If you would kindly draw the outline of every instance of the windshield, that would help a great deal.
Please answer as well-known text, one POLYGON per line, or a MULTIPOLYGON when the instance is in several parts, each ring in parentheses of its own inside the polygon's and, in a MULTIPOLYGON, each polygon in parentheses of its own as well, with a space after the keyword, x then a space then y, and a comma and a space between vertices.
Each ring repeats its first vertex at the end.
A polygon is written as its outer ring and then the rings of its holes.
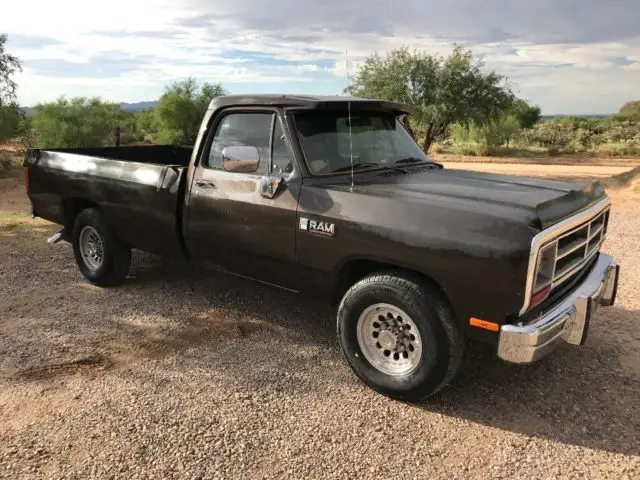
POLYGON ((351 112, 351 123, 347 111, 331 111, 323 112, 314 110, 296 113, 294 117, 303 152, 311 173, 319 175, 349 170, 351 165, 350 148, 353 152, 353 163, 356 169, 391 166, 400 160, 402 165, 413 162, 430 161, 395 116, 389 112, 351 112), (349 136, 349 127, 351 127, 351 148, 349 136))

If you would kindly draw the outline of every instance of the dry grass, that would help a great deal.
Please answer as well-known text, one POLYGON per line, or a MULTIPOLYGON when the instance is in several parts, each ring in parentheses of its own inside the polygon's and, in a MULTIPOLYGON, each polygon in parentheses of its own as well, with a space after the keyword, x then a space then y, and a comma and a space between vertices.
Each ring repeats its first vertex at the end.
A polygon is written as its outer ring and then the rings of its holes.
POLYGON ((430 157, 434 160, 440 162, 456 162, 486 164, 508 164, 521 165, 535 164, 560 166, 564 165, 573 166, 627 166, 634 167, 640 165, 640 158, 632 158, 595 157, 591 155, 581 154, 563 154, 551 157, 547 155, 532 155, 527 157, 519 156, 509 156, 493 157, 444 153, 438 150, 430 150, 430 157))
POLYGON ((0 153, 0 178, 5 178, 13 176, 22 166, 24 158, 20 156, 15 155, 11 155, 0 153))
POLYGON ((640 192, 640 166, 638 166, 629 171, 618 174, 604 180, 603 182, 607 187, 614 188, 629 188, 636 192, 640 192))

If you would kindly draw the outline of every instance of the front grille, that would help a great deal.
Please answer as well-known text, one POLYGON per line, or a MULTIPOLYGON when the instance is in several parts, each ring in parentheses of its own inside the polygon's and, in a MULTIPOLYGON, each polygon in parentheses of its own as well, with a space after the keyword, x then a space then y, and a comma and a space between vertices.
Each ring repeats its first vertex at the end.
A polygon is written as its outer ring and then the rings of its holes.
POLYGON ((589 261, 597 252, 604 240, 609 218, 609 209, 606 209, 595 217, 569 231, 564 233, 551 243, 552 246, 555 242, 556 249, 555 262, 547 284, 551 284, 552 289, 568 281, 581 271, 589 261))

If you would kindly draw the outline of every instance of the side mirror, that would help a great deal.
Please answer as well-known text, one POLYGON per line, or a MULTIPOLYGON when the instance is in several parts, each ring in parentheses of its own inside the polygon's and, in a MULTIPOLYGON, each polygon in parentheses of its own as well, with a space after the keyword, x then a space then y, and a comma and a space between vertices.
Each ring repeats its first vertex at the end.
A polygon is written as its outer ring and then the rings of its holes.
POLYGON ((223 169, 228 172, 251 173, 255 172, 259 169, 260 157, 259 152, 257 148, 252 146, 229 146, 222 149, 223 169))

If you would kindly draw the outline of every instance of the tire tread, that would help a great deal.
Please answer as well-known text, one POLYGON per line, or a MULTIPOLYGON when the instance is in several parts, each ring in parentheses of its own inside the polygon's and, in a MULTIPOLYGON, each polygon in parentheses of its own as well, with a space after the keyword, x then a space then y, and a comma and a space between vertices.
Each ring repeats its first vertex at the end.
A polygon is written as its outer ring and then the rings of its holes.
MULTIPOLYGON (((392 394, 393 397, 412 401, 416 401, 437 393, 450 383, 456 374, 462 362, 464 351, 464 339, 447 298, 436 285, 415 274, 399 270, 390 270, 373 273, 363 278, 348 289, 340 303, 338 310, 338 335, 340 339, 340 320, 349 306, 350 300, 355 292, 370 288, 379 288, 390 289, 400 293, 402 303, 419 303, 435 310, 448 342, 449 346, 447 371, 442 380, 436 387, 423 394, 392 394)), ((379 391, 379 389, 367 379, 362 377, 358 371, 354 369, 355 373, 366 383, 379 391)), ((389 391, 382 391, 382 393, 389 395, 389 391)), ((343 352, 347 355, 343 347, 343 352)))
POLYGON ((128 274, 131 262, 131 248, 115 236, 112 231, 104 214, 98 208, 89 208, 80 212, 77 216, 74 222, 72 237, 72 242, 76 261, 82 273, 88 280, 96 285, 103 287, 110 287, 122 283, 128 274), (102 237, 103 245, 105 252, 105 269, 97 275, 92 275, 84 266, 84 262, 79 251, 78 239, 80 231, 85 226, 91 226, 95 228, 102 237))

